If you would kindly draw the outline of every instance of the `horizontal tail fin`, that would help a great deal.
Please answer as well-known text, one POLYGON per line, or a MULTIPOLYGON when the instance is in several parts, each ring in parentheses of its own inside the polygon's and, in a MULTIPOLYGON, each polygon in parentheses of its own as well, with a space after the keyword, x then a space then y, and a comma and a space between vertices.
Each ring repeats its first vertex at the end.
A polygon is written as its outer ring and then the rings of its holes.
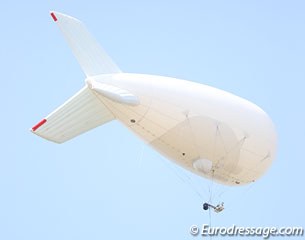
POLYGON ((91 34, 88 31, 83 23, 77 19, 61 13, 55 12, 50 12, 53 19, 58 25, 70 47, 86 76, 92 76, 101 74, 116 73, 120 73, 121 71, 118 67, 106 53, 91 34))
POLYGON ((33 127, 32 127, 31 131, 36 134, 48 140, 58 143, 62 143, 100 125, 101 125, 106 123, 116 118, 112 114, 87 86, 83 88, 71 98, 41 121, 33 127))

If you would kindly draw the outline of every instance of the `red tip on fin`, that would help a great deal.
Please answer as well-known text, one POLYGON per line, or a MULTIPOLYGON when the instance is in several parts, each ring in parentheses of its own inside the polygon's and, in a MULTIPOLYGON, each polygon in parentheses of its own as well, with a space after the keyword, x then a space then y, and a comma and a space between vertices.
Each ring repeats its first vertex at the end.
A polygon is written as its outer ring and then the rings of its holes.
POLYGON ((45 119, 44 119, 42 120, 37 124, 33 127, 32 126, 32 131, 35 131, 45 123, 48 121, 45 119))
POLYGON ((50 14, 54 21, 56 22, 58 20, 55 14, 53 13, 55 12, 51 12, 51 14, 50 14))

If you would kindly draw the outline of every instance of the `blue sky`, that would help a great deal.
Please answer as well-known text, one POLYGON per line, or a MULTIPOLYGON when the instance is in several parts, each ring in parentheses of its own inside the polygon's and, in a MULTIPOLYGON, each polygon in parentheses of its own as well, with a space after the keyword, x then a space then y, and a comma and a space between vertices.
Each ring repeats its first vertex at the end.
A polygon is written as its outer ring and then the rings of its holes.
POLYGON ((0 239, 122 239, 192 239, 188 228, 193 224, 202 224, 211 222, 213 226, 230 226, 234 223, 239 226, 305 226, 304 220, 305 210, 304 202, 305 160, 304 154, 305 120, 304 102, 305 76, 305 34, 305 5, 302 1, 93 1, 88 0, 82 3, 71 1, 10 1, 2 4, 1 16, 0 61, 2 72, 0 103, 2 111, 1 124, 2 128, 0 164, 0 239), (85 77, 58 29, 49 15, 49 10, 56 10, 80 18, 123 71, 171 76, 207 84, 228 91, 252 101, 264 109, 274 121, 279 137, 277 157, 269 171, 251 187, 226 188, 216 185, 212 186, 215 203, 223 200, 228 207, 223 213, 210 216, 200 208, 203 201, 209 198, 208 193, 211 182, 191 175, 192 182, 202 193, 204 199, 199 199, 188 183, 180 180, 175 171, 185 177, 185 173, 143 143, 116 121, 107 124, 62 145, 52 144, 30 133, 28 129, 83 86, 85 77))

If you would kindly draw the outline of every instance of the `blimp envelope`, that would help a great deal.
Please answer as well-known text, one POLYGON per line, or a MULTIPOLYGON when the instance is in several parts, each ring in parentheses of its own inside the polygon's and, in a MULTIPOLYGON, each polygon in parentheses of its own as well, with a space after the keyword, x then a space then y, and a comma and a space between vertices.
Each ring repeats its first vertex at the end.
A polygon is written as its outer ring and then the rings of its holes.
POLYGON ((271 165, 276 153, 277 136, 274 125, 270 117, 259 107, 253 103, 228 92, 198 83, 170 77, 122 72, 87 30, 83 23, 72 17, 56 12, 51 12, 52 19, 57 23, 86 76, 85 85, 80 91, 33 127, 32 132, 48 140, 58 143, 64 142, 89 130, 113 120, 119 121, 136 135, 161 154, 182 167, 200 176, 211 179, 223 184, 236 186, 250 183, 255 181, 264 174, 271 165))

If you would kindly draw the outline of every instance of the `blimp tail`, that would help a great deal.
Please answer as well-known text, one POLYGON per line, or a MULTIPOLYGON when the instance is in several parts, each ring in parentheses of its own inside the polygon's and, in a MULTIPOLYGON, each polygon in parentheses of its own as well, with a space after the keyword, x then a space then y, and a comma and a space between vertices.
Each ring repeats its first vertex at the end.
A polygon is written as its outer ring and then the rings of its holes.
POLYGON ((115 119, 112 113, 106 108, 89 88, 85 86, 77 93, 58 108, 31 128, 31 131, 37 135, 51 141, 58 143, 62 143, 75 137, 96 127, 115 119))
MULTIPOLYGON (((48 140, 58 143, 62 143, 116 118, 96 96, 95 93, 87 83, 82 89, 54 111, 31 128, 32 132, 48 140)), ((121 71, 117 66, 88 31, 82 22, 74 18, 58 12, 51 12, 52 17, 59 27, 81 67, 87 77, 103 74, 121 73, 121 71)), ((119 91, 105 86, 102 90, 106 88, 102 93, 114 96, 119 99, 123 99, 117 96, 119 91)))
POLYGON ((53 19, 58 25, 73 53, 87 77, 102 74, 116 73, 120 73, 121 71, 118 67, 107 54, 104 50, 90 33, 82 22, 77 19, 67 15, 53 11, 50 13, 53 19))

